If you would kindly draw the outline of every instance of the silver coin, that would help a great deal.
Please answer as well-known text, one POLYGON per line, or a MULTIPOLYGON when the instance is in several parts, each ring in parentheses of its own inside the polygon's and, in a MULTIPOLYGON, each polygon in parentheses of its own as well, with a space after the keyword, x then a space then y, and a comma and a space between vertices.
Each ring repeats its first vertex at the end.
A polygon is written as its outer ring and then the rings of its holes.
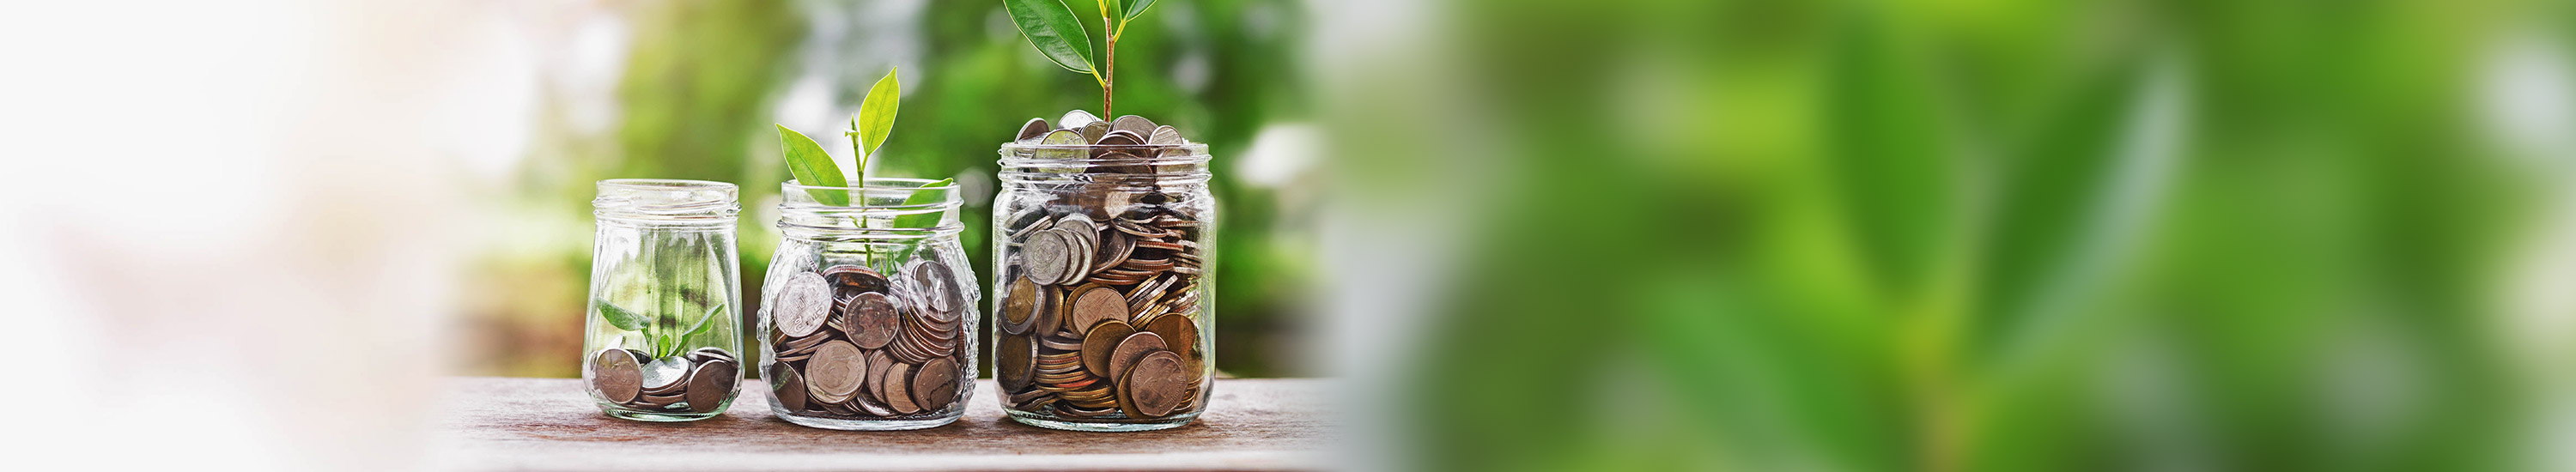
POLYGON ((1095 115, 1091 114, 1086 111, 1077 109, 1068 112, 1059 119, 1056 124, 1061 129, 1075 129, 1093 122, 1102 121, 1095 115))
POLYGON ((656 392, 675 392, 686 387, 682 384, 690 374, 691 362, 679 355, 657 359, 642 365, 641 372, 642 385, 646 394, 650 395, 656 392))
POLYGON ((1115 130, 1107 133, 1094 144, 1101 146, 1135 146, 1144 144, 1145 136, 1136 132, 1125 130, 1115 130))
POLYGON ((858 390, 864 380, 863 376, 869 369, 866 359, 858 348, 845 342, 835 341, 824 345, 807 364, 804 374, 812 399, 828 403, 839 403, 845 401, 858 390))
POLYGON ((1058 269, 1057 284, 1073 284, 1079 281, 1087 270, 1093 253, 1093 244, 1079 232, 1062 227, 1050 231, 1057 234, 1057 238, 1064 240, 1067 252, 1065 264, 1058 269))
POLYGON ((728 360, 716 360, 699 364, 692 374, 684 397, 693 412, 704 413, 712 413, 731 395, 740 377, 739 364, 728 360))
POLYGON ((1082 149, 1073 149, 1055 148, 1055 146, 1080 146, 1090 143, 1079 130, 1058 130, 1049 133, 1040 139, 1039 144, 1048 147, 1034 150, 1031 157, 1042 159, 1079 159, 1084 157, 1088 154, 1082 149))
POLYGON ((1183 144, 1185 140, 1176 129, 1170 126, 1159 126, 1147 133, 1147 145, 1166 146, 1183 144))
POLYGON ((1040 138, 1053 129, 1048 122, 1042 118, 1032 118, 1023 127, 1016 137, 1014 141, 1028 141, 1040 138))
POLYGON ((1079 128, 1084 143, 1096 143, 1110 131, 1110 124, 1105 121, 1096 121, 1087 124, 1079 128))
POLYGON ((1152 121, 1137 115, 1125 115, 1115 119, 1112 123, 1112 130, 1130 131, 1141 137, 1149 135, 1158 126, 1152 121))
POLYGON ((907 267, 905 273, 911 280, 930 310, 939 313, 953 313, 958 308, 954 272, 945 264, 938 261, 924 259, 907 267))
POLYGON ((809 272, 799 272, 783 283, 773 298, 772 305, 774 321, 783 334, 793 337, 803 337, 812 335, 828 321, 833 301, 829 285, 821 275, 809 272))
POLYGON ((616 348, 601 349, 592 356, 589 367, 590 381, 594 389, 610 402, 623 404, 633 401, 641 392, 642 376, 638 359, 630 350, 616 348))
POLYGON ((1060 233, 1052 230, 1036 232, 1022 248, 1023 262, 1027 277, 1033 282, 1042 285, 1055 285, 1064 271, 1070 251, 1067 241, 1060 237, 1060 233))

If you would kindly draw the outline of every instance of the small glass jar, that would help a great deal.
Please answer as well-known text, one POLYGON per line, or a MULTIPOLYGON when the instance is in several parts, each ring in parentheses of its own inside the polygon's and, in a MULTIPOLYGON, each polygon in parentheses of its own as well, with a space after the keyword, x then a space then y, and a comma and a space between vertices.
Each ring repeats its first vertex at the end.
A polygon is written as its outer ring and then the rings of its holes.
POLYGON ((739 362, 739 278, 736 245, 737 188, 729 183, 685 180, 617 179, 598 182, 594 208, 597 227, 590 284, 583 376, 587 391, 597 405, 609 416, 642 421, 692 421, 716 416, 728 407, 743 369, 739 362))
POLYGON ((959 241, 957 185, 922 187, 927 179, 870 179, 861 187, 816 187, 784 183, 779 226, 782 236, 768 273, 757 328, 763 349, 762 369, 774 414, 790 422, 818 428, 850 430, 903 430, 942 426, 962 417, 973 386, 978 295, 970 264, 959 241), (844 195, 850 206, 818 202, 827 195, 844 195))
POLYGON ((1047 428, 1089 431, 1140 431, 1185 426, 1206 408, 1212 372, 1213 243, 1217 205, 1207 188, 1209 157, 1203 144, 1125 146, 1006 144, 1000 150, 1003 188, 995 201, 995 374, 1006 413, 1015 421, 1047 428))

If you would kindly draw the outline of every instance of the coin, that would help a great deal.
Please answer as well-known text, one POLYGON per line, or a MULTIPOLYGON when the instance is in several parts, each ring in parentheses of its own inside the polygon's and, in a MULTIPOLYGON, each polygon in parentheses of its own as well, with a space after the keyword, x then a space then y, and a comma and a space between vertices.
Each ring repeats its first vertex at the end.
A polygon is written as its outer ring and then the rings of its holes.
POLYGON ((1039 144, 1044 147, 1033 150, 1032 157, 1042 159, 1078 159, 1088 156, 1083 149, 1067 148, 1063 146, 1078 146, 1090 143, 1079 130, 1057 130, 1049 133, 1041 138, 1039 144))
POLYGON ((1165 342, 1170 350, 1180 353, 1190 365, 1197 366, 1200 354, 1196 353, 1199 331, 1194 320, 1184 315, 1160 316, 1142 325, 1141 331, 1156 334, 1165 342))
POLYGON ((825 323, 832 300, 829 286, 822 276, 807 272, 801 272, 790 277, 782 284, 772 300, 772 306, 776 316, 775 322, 786 335, 793 337, 810 336, 825 323))
POLYGON ((1007 390, 1019 390, 1028 386, 1034 373, 1033 361, 1036 354, 1036 344, 1026 335, 1003 335, 995 348, 995 377, 1000 386, 1007 390))
POLYGON ((625 403, 633 401, 639 395, 642 384, 640 365, 637 356, 627 349, 610 348, 599 351, 593 355, 590 364, 592 386, 607 400, 614 403, 625 403))
POLYGON ((841 291, 868 292, 883 292, 890 286, 889 281, 884 275, 863 266, 843 264, 831 267, 822 271, 823 276, 832 286, 841 291))
POLYGON ((1137 332, 1120 341, 1108 356, 1108 367, 1106 377, 1115 378, 1124 373, 1142 356, 1152 352, 1169 350, 1166 342, 1157 334, 1150 332, 1137 332))
POLYGON ((910 390, 914 365, 903 363, 897 363, 890 367, 883 379, 885 387, 883 400, 898 413, 909 414, 920 411, 921 407, 914 402, 910 390))
POLYGON ((959 389, 958 379, 960 374, 958 364, 950 358, 941 357, 923 364, 912 380, 911 384, 914 395, 914 403, 926 410, 940 410, 956 402, 959 389))
MULTIPOLYGON (((905 273, 912 281, 915 287, 924 292, 920 294, 922 299, 928 303, 928 308, 934 313, 953 314, 957 308, 956 282, 953 271, 945 264, 938 261, 924 259, 906 267, 905 273)), ((947 321, 953 321, 954 317, 948 317, 947 321)))
POLYGON ((862 414, 877 417, 889 417, 897 414, 892 408, 871 396, 875 393, 867 393, 869 389, 863 388, 861 394, 854 395, 848 403, 855 407, 855 414, 862 414))
POLYGON ((1096 143, 1106 135, 1110 130, 1110 123, 1105 121, 1095 121, 1080 126, 1078 129, 1083 139, 1083 143, 1096 143))
POLYGON ((1041 137, 1046 133, 1053 129, 1047 121, 1042 118, 1033 118, 1027 122, 1016 136, 1015 141, 1022 141, 1034 139, 1041 137))
POLYGON ((808 389, 799 373, 790 365, 782 363, 772 364, 767 376, 773 393, 780 407, 788 411, 804 411, 809 397, 808 389))
POLYGON ((856 347, 845 341, 833 341, 823 345, 806 365, 806 376, 813 399, 828 403, 839 403, 847 400, 861 385, 863 376, 868 370, 867 360, 856 347))
POLYGON ((1061 233, 1050 230, 1036 232, 1022 248, 1023 262, 1028 271, 1027 276, 1035 283, 1043 285, 1055 285, 1064 272, 1070 253, 1070 241, 1062 237, 1061 233))
POLYGON ((1005 293, 1002 299, 1002 313, 997 321, 998 329, 1007 334, 1028 334, 1030 326, 1037 320, 1036 312, 1043 309, 1044 299, 1038 294, 1044 289, 1025 277, 1012 277, 1004 289, 1005 293))
POLYGON ((691 363, 683 357, 671 356, 652 360, 641 366, 642 394, 653 395, 677 391, 685 386, 682 382, 686 380, 690 372, 691 363))
POLYGON ((687 356, 692 362, 705 362, 712 360, 719 359, 738 362, 738 359, 730 353, 720 348, 712 347, 702 347, 691 351, 687 356))
POLYGON ((1176 129, 1170 126, 1158 126, 1148 133, 1147 144, 1161 146, 1182 145, 1185 141, 1176 129))
POLYGON ((1102 121, 1098 117, 1083 110, 1078 109, 1070 111, 1061 117, 1057 122, 1058 127, 1069 129, 1081 127, 1093 122, 1102 121))
MULTIPOLYGON (((1145 137, 1139 133, 1125 130, 1115 130, 1107 132, 1093 144, 1097 146, 1137 146, 1143 144, 1145 137)), ((1094 156, 1100 156, 1102 152, 1109 152, 1109 149, 1097 149, 1094 156)), ((1128 159, 1134 158, 1131 154, 1128 159)))
POLYGON ((898 311, 893 301, 881 293, 870 292, 860 294, 853 298, 848 310, 844 314, 851 342, 860 348, 871 349, 882 348, 897 335, 897 323, 898 311))
POLYGON ((1123 115, 1112 121, 1112 128, 1116 130, 1133 132, 1141 136, 1150 133, 1157 128, 1156 124, 1150 120, 1137 115, 1123 115))
POLYGON ((1125 233, 1114 231, 1106 231, 1102 242, 1094 253, 1094 264, 1088 269, 1092 272, 1096 272, 1120 265, 1126 261, 1134 249, 1134 236, 1125 233))
POLYGON ((862 389, 866 396, 881 400, 885 398, 884 391, 885 382, 880 381, 896 362, 886 350, 868 350, 865 357, 869 366, 864 378, 868 388, 862 389))
POLYGON ((1154 418, 1168 415, 1183 404, 1190 401, 1189 389, 1197 380, 1196 373, 1187 370, 1185 364, 1179 356, 1168 351, 1158 351, 1144 356, 1132 367, 1119 384, 1129 392, 1125 395, 1133 400, 1130 416, 1145 418, 1154 418))
POLYGON ((1128 337, 1136 333, 1135 329, 1123 321, 1115 320, 1107 320, 1089 329, 1082 343, 1081 352, 1082 364, 1089 373, 1102 377, 1114 378, 1116 372, 1110 369, 1112 355, 1120 343, 1128 337))
POLYGON ((691 411, 701 413, 712 413, 731 396, 740 377, 739 365, 733 361, 719 359, 699 364, 692 375, 684 399, 690 406, 691 411))
POLYGON ((1089 286, 1085 288, 1077 288, 1073 293, 1069 310, 1073 324, 1070 328, 1077 334, 1087 334, 1091 326, 1107 321, 1119 321, 1123 323, 1129 319, 1128 309, 1123 296, 1114 289, 1103 286, 1089 286))

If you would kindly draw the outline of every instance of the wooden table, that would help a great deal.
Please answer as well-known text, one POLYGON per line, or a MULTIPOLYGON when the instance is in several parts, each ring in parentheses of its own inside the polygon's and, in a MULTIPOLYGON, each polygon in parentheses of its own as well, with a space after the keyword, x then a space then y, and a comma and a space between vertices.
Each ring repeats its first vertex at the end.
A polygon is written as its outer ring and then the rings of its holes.
POLYGON ((1209 410, 1191 425, 1171 430, 1121 433, 1091 433, 1050 430, 1022 425, 1004 418, 990 380, 981 380, 964 418, 951 425, 924 430, 892 432, 835 431, 797 426, 775 418, 754 380, 723 416, 690 423, 648 423, 607 418, 588 400, 577 379, 457 378, 450 385, 452 410, 439 421, 434 455, 441 464, 472 470, 588 470, 611 471, 718 470, 1085 470, 1186 469, 1275 470, 1322 468, 1329 412, 1323 408, 1324 381, 1308 379, 1221 379, 1216 382, 1209 410))

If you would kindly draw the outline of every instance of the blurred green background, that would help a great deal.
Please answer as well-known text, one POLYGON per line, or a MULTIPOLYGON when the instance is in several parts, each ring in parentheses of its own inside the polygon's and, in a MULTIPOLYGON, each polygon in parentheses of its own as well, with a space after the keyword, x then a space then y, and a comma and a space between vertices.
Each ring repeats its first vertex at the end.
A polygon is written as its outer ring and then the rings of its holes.
MULTIPOLYGON (((1175 125, 1214 148, 1224 220, 1218 367, 1240 376, 1342 375, 1361 465, 1450 470, 2569 470, 2576 355, 2576 289, 2576 71, 2576 12, 2563 2, 2496 0, 2271 1, 1161 0, 1122 42, 1119 109, 1175 125), (1304 147, 1294 137, 1307 126, 1326 138, 1304 147)), ((549 86, 532 147, 493 194, 513 238, 476 262, 468 339, 487 344, 469 373, 573 376, 589 239, 590 182, 613 177, 703 178, 744 184, 745 299, 754 300, 771 247, 778 165, 771 121, 826 135, 886 67, 903 65, 904 110, 876 172, 991 185, 993 148, 1027 118, 1098 107, 1095 85, 1048 63, 1022 43, 993 1, 663 1, 598 4, 615 23, 608 74, 549 86)), ((983 197, 966 214, 969 254, 988 255, 983 197)))

